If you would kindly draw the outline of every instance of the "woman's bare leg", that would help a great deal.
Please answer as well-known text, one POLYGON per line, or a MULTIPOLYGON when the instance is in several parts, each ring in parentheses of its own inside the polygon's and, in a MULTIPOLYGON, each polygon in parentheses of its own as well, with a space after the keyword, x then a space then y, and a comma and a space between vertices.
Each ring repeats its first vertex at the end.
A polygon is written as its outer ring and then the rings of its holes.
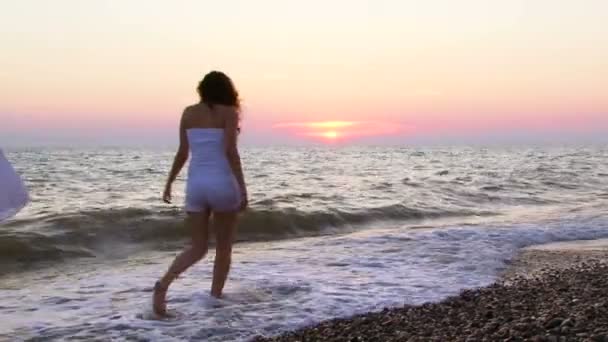
POLYGON ((233 242, 236 231, 237 213, 214 213, 214 218, 213 218, 216 235, 216 255, 214 265, 212 286, 211 289, 211 295, 217 298, 221 297, 225 282, 230 269, 233 242))
POLYGON ((165 314, 166 310, 165 299, 167 290, 173 281, 182 273, 205 256, 208 250, 209 212, 203 212, 199 213, 188 213, 187 223, 190 228, 192 236, 192 244, 181 252, 175 259, 167 271, 155 286, 154 301, 154 311, 158 314, 165 314))

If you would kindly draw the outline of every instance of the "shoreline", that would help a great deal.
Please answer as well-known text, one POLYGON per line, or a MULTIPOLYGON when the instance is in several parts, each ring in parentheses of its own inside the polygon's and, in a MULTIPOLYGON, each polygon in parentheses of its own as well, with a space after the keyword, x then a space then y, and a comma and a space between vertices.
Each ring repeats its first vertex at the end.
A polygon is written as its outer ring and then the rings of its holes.
POLYGON ((494 284, 476 289, 464 290, 460 294, 437 303, 429 303, 418 306, 407 306, 354 316, 349 318, 334 319, 272 337, 255 337, 253 341, 455 341, 546 341, 550 342, 575 341, 608 341, 608 239, 601 239, 537 245, 523 249, 510 263, 499 279, 494 284))

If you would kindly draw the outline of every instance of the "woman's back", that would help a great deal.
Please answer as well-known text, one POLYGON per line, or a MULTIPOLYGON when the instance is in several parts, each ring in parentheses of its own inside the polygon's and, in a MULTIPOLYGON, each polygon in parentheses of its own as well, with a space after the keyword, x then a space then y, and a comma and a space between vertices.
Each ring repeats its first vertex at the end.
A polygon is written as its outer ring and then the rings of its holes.
POLYGON ((220 128, 190 128, 186 131, 191 153, 188 176, 190 178, 196 178, 201 177, 201 180, 208 179, 208 176, 212 175, 216 177, 232 177, 232 172, 226 156, 224 134, 224 130, 220 128))
POLYGON ((228 210, 234 210, 240 203, 240 194, 239 187, 229 163, 226 150, 224 122, 222 110, 219 105, 211 109, 206 104, 199 104, 186 108, 183 125, 186 132, 186 136, 190 150, 190 161, 188 172, 186 195, 187 208, 196 211, 205 208, 228 210))
POLYGON ((197 103, 186 108, 184 112, 184 126, 186 129, 195 128, 211 128, 224 129, 225 125, 225 119, 223 115, 227 109, 226 106, 218 105, 213 106, 213 110, 209 106, 203 103, 197 103))
POLYGON ((189 168, 189 178, 196 178, 192 181, 208 179, 205 175, 212 175, 215 177, 233 177, 232 171, 226 155, 224 125, 225 127, 225 120, 222 111, 224 110, 223 106, 216 106, 212 109, 205 104, 200 103, 186 108, 184 119, 184 124, 190 149, 191 158, 189 168))

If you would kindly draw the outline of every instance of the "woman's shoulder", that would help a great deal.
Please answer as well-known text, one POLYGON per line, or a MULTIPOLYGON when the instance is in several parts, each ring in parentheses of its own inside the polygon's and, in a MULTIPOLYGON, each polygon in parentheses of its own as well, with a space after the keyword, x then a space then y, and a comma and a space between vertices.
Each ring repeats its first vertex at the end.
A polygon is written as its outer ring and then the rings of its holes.
POLYGON ((204 104, 198 103, 185 107, 182 116, 182 122, 186 123, 203 121, 208 122, 214 122, 221 118, 222 122, 227 119, 238 118, 239 114, 237 108, 233 106, 218 104, 216 104, 211 108, 204 104))
POLYGON ((188 115, 192 113, 192 112, 199 111, 201 110, 199 102, 195 104, 192 104, 185 107, 183 111, 184 115, 188 115))
POLYGON ((193 115, 197 113, 200 114, 204 111, 203 108, 201 108, 200 104, 191 104, 193 105, 186 106, 183 111, 182 116, 183 119, 189 118, 193 116, 193 115))

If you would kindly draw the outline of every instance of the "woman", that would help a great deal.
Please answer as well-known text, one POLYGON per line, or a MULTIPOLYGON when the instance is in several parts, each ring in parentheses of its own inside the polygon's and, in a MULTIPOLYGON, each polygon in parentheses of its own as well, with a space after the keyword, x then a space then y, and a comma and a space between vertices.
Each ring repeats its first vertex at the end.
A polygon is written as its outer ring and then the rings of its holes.
POLYGON ((237 137, 239 130, 239 114, 240 110, 238 94, 230 78, 221 72, 213 71, 206 75, 198 86, 200 102, 185 109, 180 122, 180 144, 164 190, 163 201, 171 204, 171 186, 191 153, 187 179, 185 209, 187 213, 187 221, 192 233, 192 244, 177 256, 164 276, 154 286, 153 306, 154 312, 159 315, 166 315, 166 293, 171 283, 183 272, 206 255, 208 248, 209 223, 212 216, 216 238, 216 253, 211 290, 211 295, 217 298, 221 297, 230 266, 233 240, 235 233, 238 212, 244 210, 248 203, 247 192, 237 145, 237 137))
POLYGON ((10 218, 19 212, 27 203, 29 198, 28 193, 21 179, 12 166, 4 156, 1 149, 0 151, 0 222, 9 218, 10 218))

